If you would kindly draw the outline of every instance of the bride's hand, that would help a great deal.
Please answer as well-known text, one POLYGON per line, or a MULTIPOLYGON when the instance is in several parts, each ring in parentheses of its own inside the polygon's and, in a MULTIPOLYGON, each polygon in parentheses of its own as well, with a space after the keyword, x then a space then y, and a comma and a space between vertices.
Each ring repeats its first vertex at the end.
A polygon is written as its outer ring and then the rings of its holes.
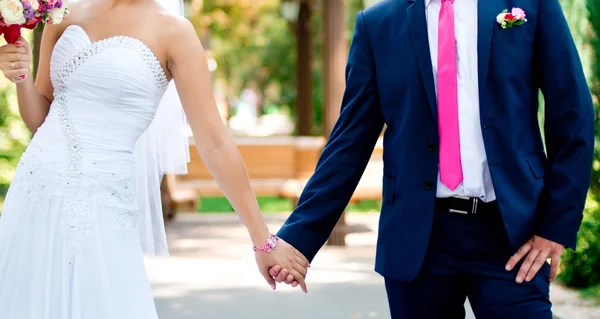
POLYGON ((31 53, 31 48, 27 41, 23 37, 17 38, 16 44, 7 44, 1 47, 0 48, 0 68, 6 78, 15 84, 24 81, 30 73, 31 53))
POLYGON ((300 286, 305 293, 307 293, 305 278, 309 264, 308 260, 298 251, 292 246, 283 240, 279 239, 277 248, 269 252, 256 252, 255 255, 257 264, 262 275, 272 288, 275 289, 276 285, 275 279, 269 274, 270 267, 278 266, 287 271, 300 286))

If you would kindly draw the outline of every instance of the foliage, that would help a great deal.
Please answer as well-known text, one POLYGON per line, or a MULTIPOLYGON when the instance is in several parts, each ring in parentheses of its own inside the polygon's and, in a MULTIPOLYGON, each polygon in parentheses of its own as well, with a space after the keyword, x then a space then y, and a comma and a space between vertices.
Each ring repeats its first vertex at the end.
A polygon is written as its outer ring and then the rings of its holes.
POLYGON ((561 281, 569 286, 577 288, 585 288, 600 284, 600 211, 598 203, 590 198, 579 233, 577 245, 577 251, 567 251, 563 256, 561 270, 559 277, 561 281))
POLYGON ((11 85, 0 89, 0 201, 4 197, 13 174, 17 163, 24 149, 29 137, 25 132, 25 129, 16 111, 12 106, 16 105, 14 88, 11 85))
MULTIPOLYGON (((202 39, 209 54, 217 63, 218 67, 215 73, 215 84, 217 91, 222 91, 228 97, 236 97, 246 87, 255 88, 262 96, 262 105, 275 105, 291 111, 293 117, 296 101, 296 46, 293 25, 282 17, 280 11, 280 0, 204 0, 201 5, 192 6, 189 12, 189 17, 202 39)), ((323 101, 323 57, 322 42, 323 38, 322 1, 314 1, 311 24, 313 51, 313 62, 311 66, 313 73, 314 134, 319 134, 322 121, 323 101)), ((345 7, 348 18, 348 39, 351 36, 356 12, 362 8, 362 0, 348 0, 345 7)))
MULTIPOLYGON (((594 285, 600 285, 600 150, 598 142, 600 135, 600 123, 596 121, 595 129, 596 145, 594 156, 594 165, 591 174, 592 178, 588 201, 583 222, 579 234, 577 252, 568 251, 563 257, 563 265, 560 278, 563 282, 573 287, 582 288, 590 287, 594 285)), ((590 48, 591 62, 587 64, 591 71, 587 74, 590 81, 590 87, 594 101, 597 119, 600 110, 600 3, 596 0, 587 0, 587 10, 589 15, 587 21, 589 25, 580 25, 578 30, 584 30, 590 48)), ((588 51, 584 45, 583 52, 588 51)), ((583 2, 576 2, 580 4, 586 4, 583 2)), ((587 291, 599 291, 591 289, 587 291)))
MULTIPOLYGON (((15 86, 1 75, 0 77, 0 212, 2 207, 2 203, 18 161, 28 142, 29 142, 30 136, 26 128, 18 114, 18 106, 16 98, 15 86)), ((24 32, 24 36, 31 37, 31 32, 24 32)))
POLYGON ((584 289, 581 293, 582 297, 591 299, 595 301, 597 305, 600 305, 600 285, 599 285, 584 289))
POLYGON ((190 19, 194 24, 210 56, 216 60, 218 67, 215 72, 215 83, 218 90, 223 90, 227 96, 237 96, 245 87, 251 87, 263 94, 264 104, 292 105, 295 98, 295 60, 294 39, 287 21, 280 15, 279 0, 240 0, 236 1, 224 0, 205 0, 202 7, 198 7, 195 11, 190 12, 190 19))

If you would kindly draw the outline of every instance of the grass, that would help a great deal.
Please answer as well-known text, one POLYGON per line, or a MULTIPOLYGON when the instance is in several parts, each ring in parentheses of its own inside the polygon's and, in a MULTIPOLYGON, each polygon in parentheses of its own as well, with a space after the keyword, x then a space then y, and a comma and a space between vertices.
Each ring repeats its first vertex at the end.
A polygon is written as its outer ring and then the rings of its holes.
POLYGON ((593 300, 597 303, 596 304, 600 306, 600 285, 584 289, 580 292, 582 297, 588 299, 593 300))
MULTIPOLYGON (((201 197, 198 213, 232 213, 235 212, 225 197, 201 197)), ((263 196, 257 198, 260 207, 263 213, 271 213, 291 211, 292 207, 292 202, 286 199, 281 199, 277 197, 263 196)))
MULTIPOLYGON (((293 210, 292 200, 271 196, 259 196, 257 199, 262 212, 265 213, 274 213, 289 212, 293 210)), ((225 197, 201 197, 198 213, 234 213, 233 209, 225 197)), ((355 205, 349 205, 347 210, 353 212, 380 212, 380 206, 378 202, 373 200, 361 202, 355 205)))

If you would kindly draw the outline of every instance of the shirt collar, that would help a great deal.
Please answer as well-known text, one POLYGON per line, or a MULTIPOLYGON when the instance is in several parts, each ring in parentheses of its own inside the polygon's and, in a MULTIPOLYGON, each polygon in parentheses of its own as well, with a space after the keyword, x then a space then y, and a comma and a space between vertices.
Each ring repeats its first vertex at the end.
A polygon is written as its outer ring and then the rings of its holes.
POLYGON ((432 0, 426 0, 424 1, 425 5, 425 7, 426 9, 432 0))

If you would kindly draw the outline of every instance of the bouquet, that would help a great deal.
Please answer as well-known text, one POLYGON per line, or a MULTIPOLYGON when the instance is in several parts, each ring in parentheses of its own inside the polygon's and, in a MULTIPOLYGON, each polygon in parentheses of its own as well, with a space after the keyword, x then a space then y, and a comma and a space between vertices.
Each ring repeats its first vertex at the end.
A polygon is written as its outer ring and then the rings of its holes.
POLYGON ((13 45, 21 35, 21 28, 33 29, 41 23, 58 24, 68 15, 67 0, 0 0, 0 35, 4 34, 6 41, 13 45))

